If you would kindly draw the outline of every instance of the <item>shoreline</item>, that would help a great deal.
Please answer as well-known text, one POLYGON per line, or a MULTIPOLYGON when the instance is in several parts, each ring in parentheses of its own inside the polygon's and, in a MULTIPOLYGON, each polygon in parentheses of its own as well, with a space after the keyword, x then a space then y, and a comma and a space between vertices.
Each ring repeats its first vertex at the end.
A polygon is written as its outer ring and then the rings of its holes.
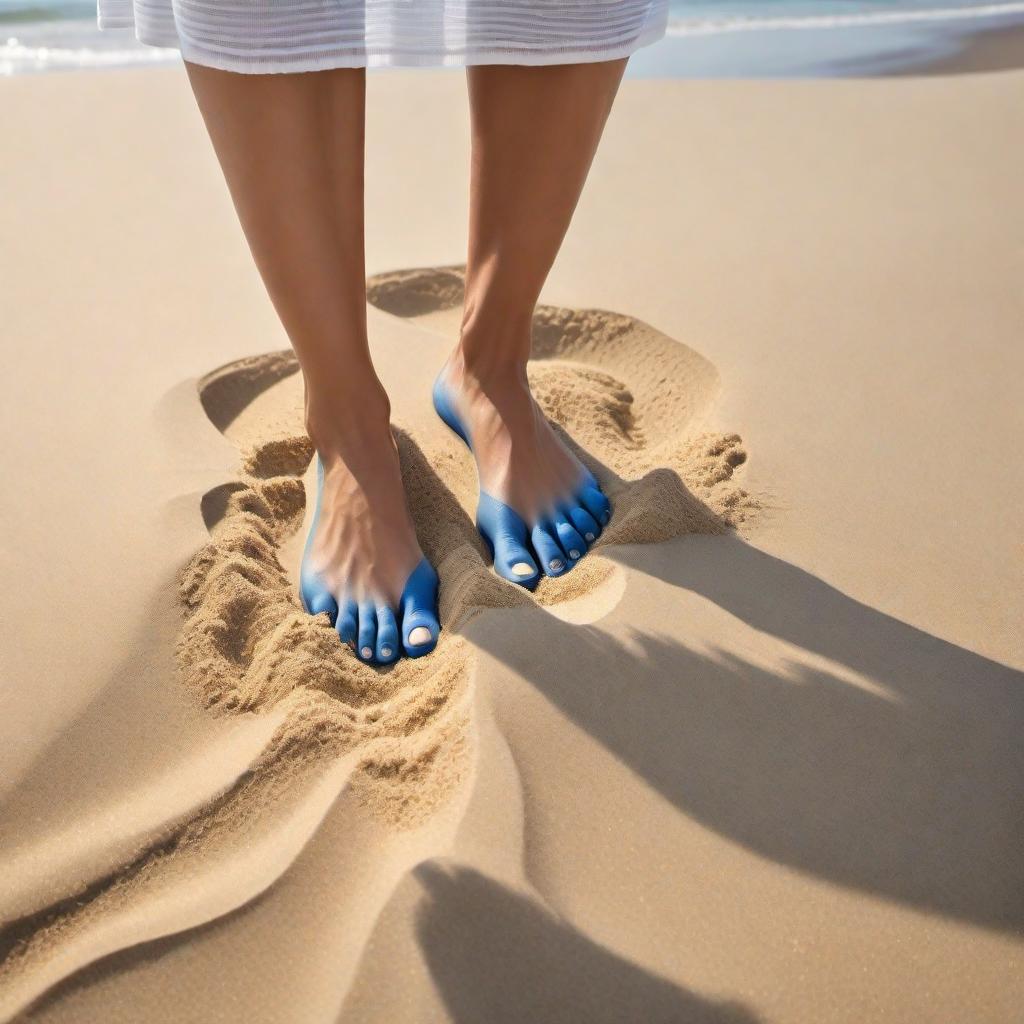
POLYGON ((986 73, 1016 70, 1024 67, 1024 24, 1016 24, 1008 26, 992 27, 966 35, 961 39, 958 51, 952 54, 936 56, 921 66, 889 72, 889 77, 928 76, 939 76, 961 74, 986 73))
POLYGON ((1013 15, 984 21, 960 19, 940 22, 819 28, 763 29, 709 35, 671 36, 631 57, 629 73, 632 77, 695 80, 883 78, 938 74, 966 74, 1024 67, 1024 17, 1013 15))

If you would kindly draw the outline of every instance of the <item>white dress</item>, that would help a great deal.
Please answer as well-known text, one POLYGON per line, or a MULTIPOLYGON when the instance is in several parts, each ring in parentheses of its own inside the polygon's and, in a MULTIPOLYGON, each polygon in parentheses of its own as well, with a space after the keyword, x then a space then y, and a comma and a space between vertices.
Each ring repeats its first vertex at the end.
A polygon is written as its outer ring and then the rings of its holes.
POLYGON ((405 66, 456 66, 476 64, 564 64, 609 60, 624 57, 665 34, 668 0, 97 0, 99 28, 132 28, 143 43, 179 48, 185 60, 219 69, 245 73, 298 72, 343 67, 405 66))

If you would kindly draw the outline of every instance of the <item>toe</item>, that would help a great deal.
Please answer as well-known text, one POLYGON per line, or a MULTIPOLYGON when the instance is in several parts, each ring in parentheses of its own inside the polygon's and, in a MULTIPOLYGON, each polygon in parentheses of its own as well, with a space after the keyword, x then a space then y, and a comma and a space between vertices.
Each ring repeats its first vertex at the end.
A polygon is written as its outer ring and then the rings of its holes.
POLYGON ((342 601, 337 602, 339 611, 336 626, 341 642, 355 650, 358 634, 358 627, 359 617, 357 604, 352 600, 342 601))
POLYGON ((435 610, 429 607, 423 607, 414 600, 407 605, 407 610, 403 617, 403 646, 407 656, 415 658, 429 653, 435 648, 439 632, 439 626, 435 610))
POLYGON ((528 532, 526 524, 514 510, 486 494, 481 494, 477 512, 477 524, 481 534, 489 545, 493 558, 494 569, 500 577, 531 590, 539 580, 539 571, 528 546, 528 532))
POLYGON ((390 607, 384 606, 378 606, 376 610, 377 624, 376 659, 383 664, 387 664, 396 660, 399 654, 399 633, 396 615, 390 607))
POLYGON ((332 625, 336 624, 338 612, 338 606, 333 596, 325 589, 321 587, 307 589, 302 595, 303 605, 310 615, 317 615, 323 613, 327 614, 332 625))
POLYGON ((494 567, 496 572, 505 579, 516 584, 529 588, 535 585, 539 577, 539 571, 532 555, 524 542, 525 538, 521 539, 510 535, 503 535, 494 540, 494 567))
POLYGON ((435 635, 432 629, 428 626, 421 625, 413 628, 409 634, 409 645, 414 648, 422 648, 431 643, 435 639, 435 635))
POLYGON ((564 573, 568 567, 567 556, 555 538, 554 528, 549 524, 537 524, 531 532, 531 541, 541 567, 548 576, 555 577, 564 573))
POLYGON ((369 602, 364 602, 359 605, 359 618, 357 652, 360 659, 364 661, 372 661, 376 652, 377 625, 376 608, 374 604, 369 602))
POLYGON ((611 516, 611 506, 606 496, 594 484, 587 484, 581 490, 578 497, 580 502, 601 527, 608 524, 611 516))
POLYGON ((428 561, 424 558, 406 583, 401 600, 403 648, 409 657, 419 657, 431 652, 436 645, 440 628, 437 616, 437 602, 438 580, 436 573, 428 561))
POLYGON ((587 543, 567 517, 559 517, 555 522, 555 530, 562 549, 568 557, 570 566, 580 559, 587 550, 587 543))
POLYGON ((577 505, 569 509, 569 518, 578 533, 582 535, 588 546, 595 542, 601 531, 601 527, 592 515, 582 505, 577 505))

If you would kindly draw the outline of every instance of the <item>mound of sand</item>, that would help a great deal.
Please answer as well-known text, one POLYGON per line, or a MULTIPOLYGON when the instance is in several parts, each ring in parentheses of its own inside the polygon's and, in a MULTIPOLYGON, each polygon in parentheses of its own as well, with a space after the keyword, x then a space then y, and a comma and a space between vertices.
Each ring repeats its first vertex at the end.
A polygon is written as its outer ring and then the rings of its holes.
MULTIPOLYGON (((8 935, 11 953, 2 970, 8 976, 53 969, 55 953, 88 942, 92 924, 130 913, 133 903, 151 901, 187 864, 214 860, 247 835, 256 838, 302 792, 344 763, 346 784, 380 817, 399 829, 419 826, 458 789, 471 760, 469 711, 475 655, 459 630, 483 610, 578 603, 620 569, 601 553, 616 544, 652 542, 689 533, 720 533, 743 521, 757 503, 731 479, 746 457, 737 435, 708 435, 693 426, 716 395, 717 374, 701 356, 638 321, 619 314, 542 307, 537 311, 531 383, 545 412, 599 478, 614 504, 614 517, 590 555, 567 577, 544 581, 532 595, 494 575, 472 520, 478 490, 471 456, 441 431, 422 441, 396 423, 403 473, 421 545, 440 573, 442 636, 432 656, 380 669, 363 665, 339 641, 326 616, 309 617, 297 600, 294 543, 300 537, 312 485, 312 446, 303 429, 301 379, 294 355, 284 351, 246 358, 212 371, 199 382, 198 399, 211 423, 237 446, 238 474, 202 495, 201 510, 211 539, 186 565, 178 585, 184 620, 177 651, 183 682, 212 714, 278 713, 283 719, 245 777, 225 795, 172 828, 116 874, 78 895, 73 905, 50 907, 8 935)), ((368 282, 371 299, 388 311, 416 318, 456 311, 462 294, 462 274, 451 268, 391 274, 368 282)))
MULTIPOLYGON (((308 746, 319 757, 328 734, 340 750, 382 734, 405 737, 418 753, 394 773, 423 781, 418 761, 435 729, 466 676, 471 657, 458 628, 483 609, 572 601, 598 586, 615 567, 601 552, 614 544, 658 541, 686 533, 718 533, 742 521, 756 503, 731 478, 746 457, 737 435, 693 434, 692 425, 714 397, 718 376, 698 354, 625 315, 544 307, 537 312, 531 384, 544 410, 601 480, 616 507, 612 521, 590 555, 575 572, 556 580, 545 579, 534 596, 500 579, 487 567, 485 549, 470 519, 478 491, 470 456, 435 440, 425 449, 406 430, 396 427, 404 474, 421 545, 441 575, 443 633, 435 655, 379 670, 362 664, 339 644, 326 616, 308 617, 296 602, 295 566, 282 561, 281 548, 302 525, 312 448, 302 426, 301 382, 295 357, 279 352, 219 368, 200 382, 200 400, 212 422, 240 448, 239 478, 220 487, 210 541, 188 565, 180 585, 186 620, 178 650, 185 680, 208 706, 235 712, 261 711, 302 690, 326 694, 324 721, 304 724, 316 734, 308 746)), ((368 282, 373 302, 408 315, 458 309, 462 278, 456 269, 395 273, 368 282)))

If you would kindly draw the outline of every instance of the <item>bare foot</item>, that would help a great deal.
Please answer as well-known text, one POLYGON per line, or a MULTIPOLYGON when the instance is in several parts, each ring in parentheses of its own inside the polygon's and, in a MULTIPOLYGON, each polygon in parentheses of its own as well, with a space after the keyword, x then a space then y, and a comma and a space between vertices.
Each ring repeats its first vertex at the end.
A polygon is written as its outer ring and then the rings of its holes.
POLYGON ((537 580, 539 566, 548 576, 558 576, 572 568, 596 539, 610 516, 610 505, 591 474, 567 448, 539 408, 530 391, 524 369, 483 373, 469 366, 457 349, 441 371, 435 391, 435 404, 443 418, 463 435, 475 455, 480 482, 481 498, 477 524, 494 551, 496 569, 509 580, 530 585, 537 580))
POLYGON ((402 649, 415 657, 432 649, 437 639, 436 597, 437 577, 419 547, 402 484, 398 452, 390 430, 386 401, 383 408, 365 408, 338 429, 336 421, 329 427, 311 425, 310 433, 317 447, 318 488, 317 507, 304 552, 300 575, 300 594, 304 605, 311 614, 328 613, 341 639, 364 661, 386 663, 396 660, 402 649))

